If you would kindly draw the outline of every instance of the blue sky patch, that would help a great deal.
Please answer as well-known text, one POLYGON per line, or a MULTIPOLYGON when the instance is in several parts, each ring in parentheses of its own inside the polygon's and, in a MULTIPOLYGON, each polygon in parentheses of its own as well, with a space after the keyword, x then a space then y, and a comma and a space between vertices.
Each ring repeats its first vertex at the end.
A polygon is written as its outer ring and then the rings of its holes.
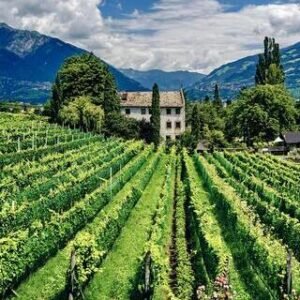
POLYGON ((153 3, 156 1, 152 0, 119 0, 105 0, 103 4, 100 7, 101 12, 104 17, 122 18, 126 18, 127 15, 131 14, 136 10, 143 12, 146 12, 150 10, 153 5, 153 3))
POLYGON ((270 4, 287 3, 296 3, 297 1, 298 0, 292 1, 294 0, 289 1, 281 0, 283 1, 277 0, 218 0, 221 4, 228 5, 227 11, 228 10, 235 11, 239 10, 248 5, 265 5, 270 4))
MULTIPOLYGON (((143 12, 147 12, 151 11, 152 7, 153 7, 154 3, 159 2, 158 0, 106 0, 101 4, 100 9, 102 14, 105 18, 110 17, 118 19, 126 18, 136 10, 143 12)), ((281 0, 217 0, 224 5, 225 11, 237 11, 248 5, 264 5, 268 4, 289 3, 297 3, 297 0, 285 0, 287 1, 281 0)))

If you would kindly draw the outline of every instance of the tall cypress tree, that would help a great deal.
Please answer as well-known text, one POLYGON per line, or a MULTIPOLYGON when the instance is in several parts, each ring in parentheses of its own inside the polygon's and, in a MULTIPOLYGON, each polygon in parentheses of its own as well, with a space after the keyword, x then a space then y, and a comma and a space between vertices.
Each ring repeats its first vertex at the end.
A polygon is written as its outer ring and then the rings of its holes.
POLYGON ((201 135, 201 126, 200 117, 199 108, 198 104, 195 104, 192 111, 191 122, 191 133, 196 143, 198 143, 200 139, 201 135))
POLYGON ((151 117, 152 133, 152 137, 151 139, 157 149, 158 145, 159 147, 160 139, 160 97, 159 88, 157 84, 155 83, 153 87, 152 94, 152 113, 151 117))
POLYGON ((207 94, 204 99, 204 103, 209 103, 210 102, 210 98, 207 94))
POLYGON ((63 97, 62 93, 61 84, 59 76, 59 74, 57 74, 55 81, 55 82, 52 86, 52 98, 50 101, 50 105, 49 116, 51 117, 52 121, 57 121, 58 119, 59 111, 61 108, 63 104, 63 97))
POLYGON ((280 47, 278 43, 276 43, 274 38, 266 37, 264 41, 264 53, 259 55, 258 63, 256 68, 256 72, 255 79, 256 85, 261 85, 270 84, 274 85, 279 84, 284 84, 285 78, 284 70, 282 64, 281 65, 280 47))
POLYGON ((216 107, 221 108, 222 108, 223 105, 222 102, 220 95, 218 83, 217 85, 216 83, 214 93, 214 98, 213 102, 216 107))

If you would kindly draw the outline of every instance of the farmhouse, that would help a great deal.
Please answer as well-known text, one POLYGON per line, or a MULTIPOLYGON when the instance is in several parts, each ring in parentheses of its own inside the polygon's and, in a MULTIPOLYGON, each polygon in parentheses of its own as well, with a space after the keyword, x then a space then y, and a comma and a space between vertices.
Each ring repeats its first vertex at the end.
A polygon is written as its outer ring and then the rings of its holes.
MULTIPOLYGON (((160 99, 161 121, 161 130, 160 134, 164 140, 175 140, 179 138, 185 130, 185 100, 184 95, 182 90, 178 91, 166 92, 160 92, 160 99)), ((127 116, 135 119, 139 121, 144 120, 150 123, 152 96, 152 92, 124 92, 120 93, 121 99, 121 113, 127 116)))

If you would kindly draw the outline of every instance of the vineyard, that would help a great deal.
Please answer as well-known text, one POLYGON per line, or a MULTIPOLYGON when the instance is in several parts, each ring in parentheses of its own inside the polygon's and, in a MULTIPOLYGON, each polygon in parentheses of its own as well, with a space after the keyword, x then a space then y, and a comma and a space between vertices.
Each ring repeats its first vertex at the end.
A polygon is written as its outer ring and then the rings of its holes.
POLYGON ((202 156, 188 154, 186 150, 166 149, 162 146, 156 150, 140 141, 126 141, 115 138, 108 138, 49 123, 41 117, 30 118, 25 115, 0 114, 0 299, 86 299, 90 300, 133 299, 175 300, 212 299, 264 300, 273 299, 300 299, 300 165, 271 156, 259 154, 217 152, 202 156))

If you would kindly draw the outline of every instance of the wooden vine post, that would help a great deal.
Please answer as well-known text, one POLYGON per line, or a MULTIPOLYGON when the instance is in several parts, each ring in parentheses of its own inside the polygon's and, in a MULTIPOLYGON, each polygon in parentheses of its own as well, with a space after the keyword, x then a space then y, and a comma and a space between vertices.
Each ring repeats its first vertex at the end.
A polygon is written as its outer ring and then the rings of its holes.
POLYGON ((76 265, 77 267, 76 258, 76 251, 73 249, 71 253, 70 264, 67 277, 68 287, 67 294, 68 292, 68 300, 83 300, 85 299, 82 288, 81 288, 80 284, 76 275, 76 265))
POLYGON ((288 250, 288 254, 287 255, 285 275, 282 282, 282 286, 280 288, 280 299, 294 299, 292 293, 293 295, 292 286, 292 251, 290 250, 288 250))
POLYGON ((146 300, 150 300, 151 292, 151 254, 149 250, 145 258, 145 276, 144 281, 145 279, 144 286, 144 299, 146 300))
POLYGON ((286 275, 286 294, 289 296, 291 296, 292 292, 292 251, 290 250, 289 249, 287 258, 286 275))
POLYGON ((74 293, 76 289, 75 284, 75 278, 76 278, 75 274, 76 258, 75 252, 73 249, 71 253, 70 266, 70 272, 69 277, 70 289, 68 295, 68 300, 73 300, 74 298, 74 293))

